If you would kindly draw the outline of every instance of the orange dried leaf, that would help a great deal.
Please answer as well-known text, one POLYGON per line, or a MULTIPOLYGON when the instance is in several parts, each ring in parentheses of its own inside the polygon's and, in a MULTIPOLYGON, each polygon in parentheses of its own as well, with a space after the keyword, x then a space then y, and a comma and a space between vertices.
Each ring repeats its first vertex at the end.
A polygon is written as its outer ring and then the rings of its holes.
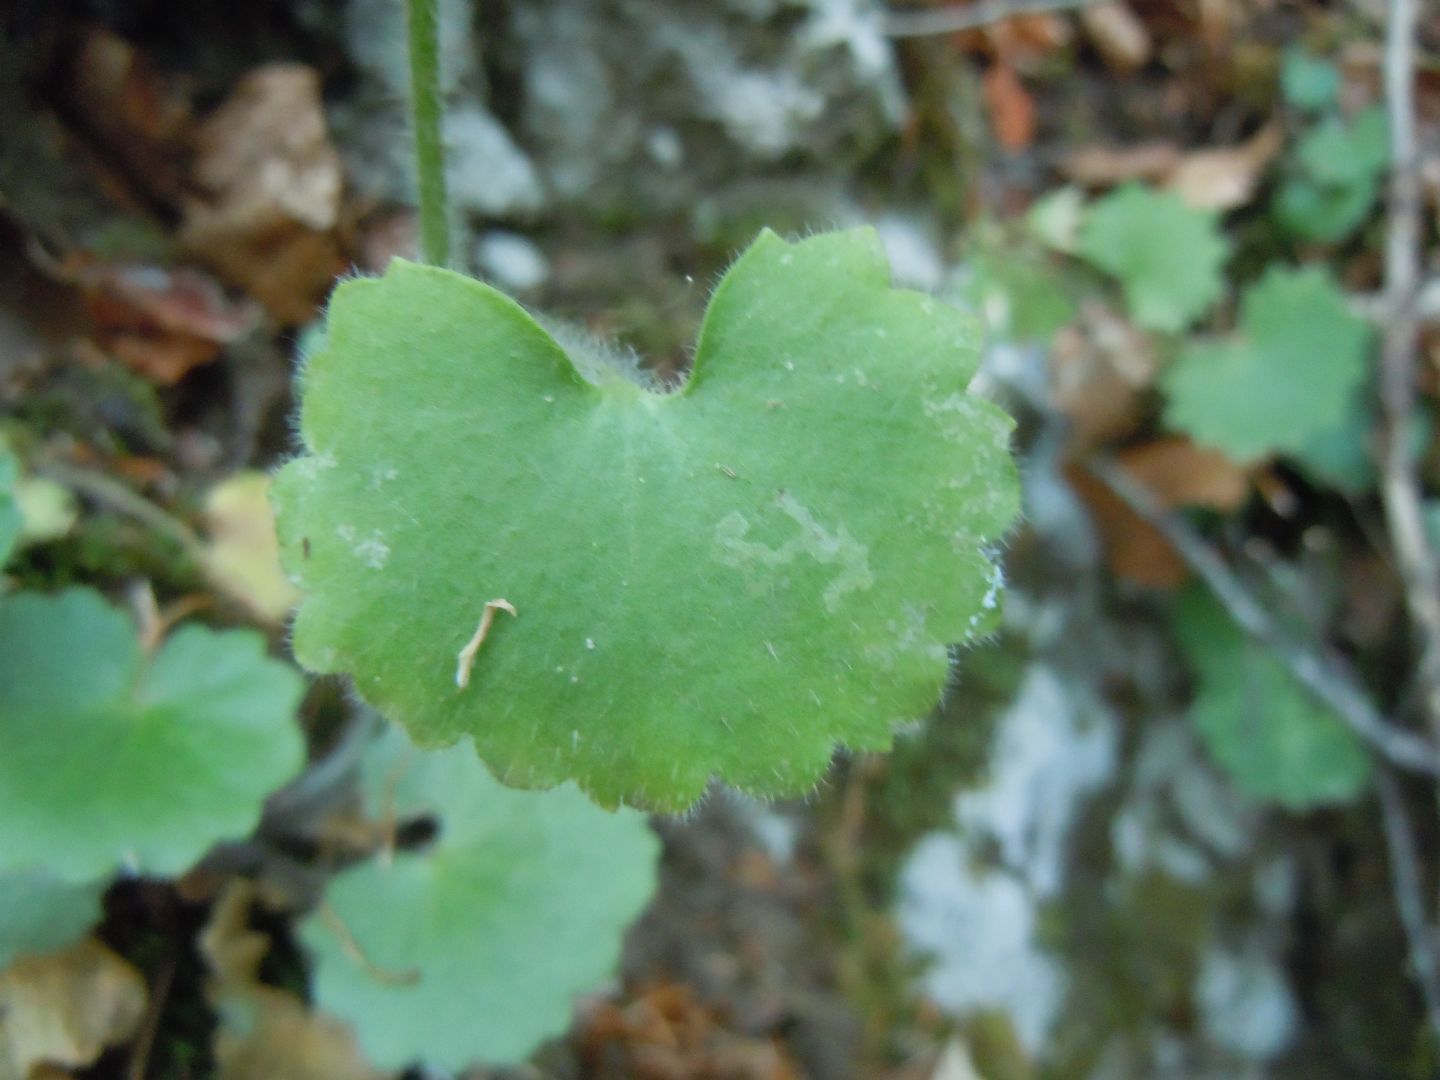
POLYGON ((1023 149, 1033 142, 1036 124, 1036 113, 1034 100, 1024 86, 1014 68, 1007 62, 1002 61, 993 64, 983 77, 983 92, 992 127, 999 145, 1011 152, 1023 149))

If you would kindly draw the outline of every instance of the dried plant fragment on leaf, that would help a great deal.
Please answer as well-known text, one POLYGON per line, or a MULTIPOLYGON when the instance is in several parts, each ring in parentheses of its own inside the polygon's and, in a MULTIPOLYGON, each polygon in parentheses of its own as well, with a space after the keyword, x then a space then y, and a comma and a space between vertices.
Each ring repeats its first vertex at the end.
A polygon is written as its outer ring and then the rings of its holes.
POLYGON ((1199 442, 1219 449, 1239 461, 1253 460, 1281 450, 1303 455, 1315 437, 1345 424, 1365 374, 1373 334, 1366 323, 1348 309, 1343 295, 1323 270, 1273 267, 1243 296, 1238 337, 1228 341, 1188 344, 1161 379, 1168 399, 1166 421, 1199 442))
POLYGON ((265 657, 263 638, 249 631, 215 632, 192 624, 179 628, 151 655, 145 655, 133 621, 91 590, 71 589, 53 596, 25 593, 0 597, 0 872, 42 866, 68 881, 90 881, 120 866, 161 877, 181 874, 215 842, 248 834, 258 819, 264 797, 299 770, 304 750, 294 715, 304 684, 292 667, 265 657))
POLYGON ((367 756, 364 783, 369 813, 402 823, 427 817, 439 826, 436 839, 418 852, 399 851, 343 871, 330 885, 324 907, 305 924, 302 938, 315 957, 314 996, 318 1006, 351 1023, 368 1057, 384 1068, 398 1068, 423 1060, 457 1073, 472 1062, 517 1063, 569 1024, 575 997, 609 979, 619 959, 623 932, 648 901, 654 886, 658 842, 638 811, 602 811, 570 785, 541 793, 504 788, 490 776, 467 743, 442 751, 419 751, 392 725, 367 756))
POLYGON ((701 795, 713 775, 754 793, 803 791, 822 774, 836 744, 883 749, 897 725, 925 716, 939 698, 948 669, 947 646, 989 628, 998 612, 999 577, 989 551, 1017 510, 1008 416, 965 391, 979 358, 973 320, 930 297, 893 288, 877 237, 864 229, 790 243, 765 232, 717 287, 700 334, 695 371, 683 391, 662 395, 636 381, 632 360, 565 333, 569 354, 524 311, 497 291, 453 273, 396 262, 382 279, 348 282, 335 293, 324 346, 309 358, 302 377, 304 454, 280 472, 274 489, 284 562, 306 593, 293 630, 297 657, 312 670, 351 673, 361 695, 427 746, 473 737, 481 756, 506 783, 544 787, 572 778, 596 799, 681 810, 701 795), (462 690, 455 685, 457 653, 473 635, 485 603, 499 596, 523 614, 495 625, 462 690))

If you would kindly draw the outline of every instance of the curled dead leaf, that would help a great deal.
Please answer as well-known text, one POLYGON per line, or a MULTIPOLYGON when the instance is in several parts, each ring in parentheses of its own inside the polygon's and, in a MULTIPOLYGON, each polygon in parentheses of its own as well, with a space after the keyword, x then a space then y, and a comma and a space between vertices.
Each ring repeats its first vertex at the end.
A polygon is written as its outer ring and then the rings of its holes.
POLYGON ((213 1042, 219 1080, 384 1080, 391 1075, 372 1068, 364 1059, 348 1026, 311 1008, 293 994, 259 982, 259 966, 271 944, 268 936, 249 927, 249 915, 259 893, 254 885, 236 878, 216 902, 210 920, 200 937, 200 948, 213 974, 208 993, 221 1019, 213 1042))
POLYGON ((1149 32, 1127 3, 1120 0, 1084 5, 1079 12, 1079 19, 1087 36, 1109 68, 1121 74, 1133 72, 1148 62, 1153 52, 1153 42, 1149 32))
POLYGON ((1082 306, 1079 320, 1056 333, 1049 356, 1051 396, 1056 407, 1071 421, 1071 445, 1085 447, 1115 440, 1135 430, 1142 412, 1141 394, 1153 383, 1157 370, 1153 344, 1143 332, 1105 306, 1091 301, 1082 306))
POLYGON ((1196 208, 1225 211, 1245 205, 1254 197, 1261 176, 1281 150, 1284 141, 1278 126, 1272 124, 1263 128, 1248 140, 1235 146, 1193 151, 1182 155, 1164 178, 1164 184, 1196 208))
POLYGON ((344 263, 337 232, 344 183, 339 155, 331 142, 322 106, 319 74, 303 64, 276 63, 256 69, 242 79, 224 103, 202 124, 196 139, 195 182, 205 195, 187 202, 181 238, 185 246, 227 280, 249 291, 283 324, 293 325, 308 321, 344 263))
POLYGON ((270 476, 256 471, 240 471, 216 485, 207 495, 204 512, 208 536, 204 561, 206 574, 216 586, 268 624, 279 624, 298 600, 298 592, 282 572, 273 512, 268 497, 270 476))
POLYGON ((87 939, 56 953, 22 957, 0 972, 0 1080, 25 1080, 40 1066, 85 1067, 97 1060, 107 1047, 125 1043, 136 1033, 145 1011, 147 995, 144 979, 130 964, 95 939, 87 939))
POLYGON ((983 78, 983 93, 993 132, 1001 147, 1011 152, 1023 149, 1033 142, 1036 125, 1036 110, 1034 100, 1019 77, 1013 66, 1004 60, 999 60, 988 69, 983 78))

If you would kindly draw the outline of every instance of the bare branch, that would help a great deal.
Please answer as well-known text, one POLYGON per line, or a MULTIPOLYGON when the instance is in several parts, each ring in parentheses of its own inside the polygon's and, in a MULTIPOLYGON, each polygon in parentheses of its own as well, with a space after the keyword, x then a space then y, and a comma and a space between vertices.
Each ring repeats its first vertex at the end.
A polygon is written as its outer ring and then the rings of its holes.
POLYGON ((1094 3, 1100 0, 982 0, 971 5, 919 11, 889 13, 884 20, 884 35, 896 39, 956 33, 993 24, 1013 17, 1071 10, 1094 3))
POLYGON ((1382 768, 1376 778, 1396 904, 1407 941, 1412 972, 1424 999, 1427 1017, 1433 1033, 1440 1038, 1440 958, 1437 954, 1435 937, 1426 915, 1418 852, 1413 830, 1398 783, 1388 770, 1382 768))
POLYGON ((1385 315, 1381 359, 1380 388, 1381 413, 1379 457, 1382 503, 1419 649, 1418 683, 1433 738, 1440 740, 1440 572, 1425 526, 1420 485, 1409 439, 1415 404, 1414 384, 1419 331, 1421 195, 1416 144, 1413 90, 1415 73, 1414 46, 1418 8, 1415 0, 1390 0, 1386 30, 1384 75, 1390 131, 1391 173, 1385 255, 1385 315))
POLYGON ((1086 464, 1089 471, 1104 483, 1134 511, 1160 531, 1195 572, 1201 578, 1239 626, 1274 654, 1306 688, 1333 710, 1384 758, 1396 766, 1431 776, 1440 775, 1440 754, 1427 740, 1385 718, 1342 658, 1324 651, 1320 645, 1298 641, 1280 627, 1262 604, 1255 599, 1214 549, 1181 518, 1162 509, 1148 492, 1115 463, 1097 459, 1086 464))

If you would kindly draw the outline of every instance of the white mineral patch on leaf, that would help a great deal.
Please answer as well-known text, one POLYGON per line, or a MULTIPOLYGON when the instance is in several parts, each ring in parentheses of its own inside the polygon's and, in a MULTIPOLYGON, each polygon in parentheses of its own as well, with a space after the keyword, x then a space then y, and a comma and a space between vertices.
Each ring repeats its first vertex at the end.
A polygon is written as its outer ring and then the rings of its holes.
POLYGON ((833 533, 819 523, 809 511, 790 495, 782 494, 777 501, 780 509, 800 527, 798 534, 777 548, 744 538, 750 533, 750 522, 738 511, 726 515, 716 528, 716 538, 720 551, 720 561, 726 565, 739 568, 754 562, 769 568, 789 564, 801 555, 809 555, 822 564, 839 566, 840 571, 824 590, 822 599, 829 612, 837 611, 841 600, 849 592, 867 589, 874 584, 868 560, 868 547, 860 543, 841 525, 833 533))

